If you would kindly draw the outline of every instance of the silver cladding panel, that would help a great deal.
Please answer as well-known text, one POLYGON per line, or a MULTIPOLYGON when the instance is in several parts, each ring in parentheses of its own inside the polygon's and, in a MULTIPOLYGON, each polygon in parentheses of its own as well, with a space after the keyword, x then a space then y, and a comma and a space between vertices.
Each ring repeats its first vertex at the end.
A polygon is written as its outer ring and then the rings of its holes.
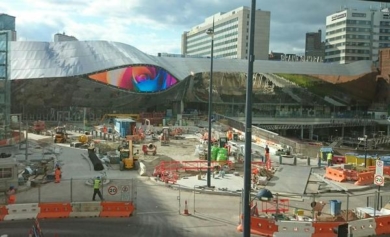
MULTIPOLYGON (((99 41, 84 41, 52 42, 35 42, 21 41, 19 42, 11 42, 11 79, 22 79, 55 78, 79 76, 90 74, 108 69, 112 69, 132 65, 153 65, 161 67, 165 69, 178 79, 183 80, 193 73, 210 72, 210 58, 189 58, 159 57, 146 54, 132 46, 117 42, 99 41)), ((368 73, 372 71, 372 65, 371 61, 360 61, 346 65, 340 64, 315 63, 307 62, 290 62, 266 61, 260 60, 254 62, 254 73, 281 73, 302 74, 325 75, 359 75, 368 73)), ((214 72, 247 72, 247 60, 227 59, 214 59, 214 72)))

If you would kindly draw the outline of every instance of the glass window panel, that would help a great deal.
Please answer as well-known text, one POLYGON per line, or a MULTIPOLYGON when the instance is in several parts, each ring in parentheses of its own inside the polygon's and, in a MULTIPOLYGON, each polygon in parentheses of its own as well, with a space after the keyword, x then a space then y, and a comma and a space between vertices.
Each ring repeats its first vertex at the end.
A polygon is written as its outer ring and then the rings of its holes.
POLYGON ((5 76, 5 67, 4 66, 0 66, 0 81, 2 79, 6 79, 5 76))
POLYGON ((0 52, 0 64, 6 64, 6 60, 5 62, 6 57, 6 53, 4 52, 0 52))

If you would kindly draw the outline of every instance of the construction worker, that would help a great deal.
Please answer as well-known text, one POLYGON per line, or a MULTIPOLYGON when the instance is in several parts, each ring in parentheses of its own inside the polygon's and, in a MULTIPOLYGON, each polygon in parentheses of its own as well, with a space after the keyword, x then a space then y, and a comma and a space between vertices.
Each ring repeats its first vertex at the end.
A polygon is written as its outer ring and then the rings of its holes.
POLYGON ((10 186, 9 189, 6 194, 7 194, 8 200, 7 198, 7 203, 10 204, 15 204, 16 200, 16 188, 15 190, 14 186, 10 186))
POLYGON ((332 166, 332 162, 333 156, 332 152, 329 152, 327 155, 327 165, 328 167, 332 166))
POLYGON ((98 195, 102 202, 103 200, 103 199, 102 195, 100 191, 101 181, 100 177, 98 177, 94 180, 93 187, 94 189, 93 196, 92 200, 95 201, 96 194, 98 194, 98 195))
POLYGON ((61 173, 61 168, 58 166, 57 165, 55 172, 55 183, 60 183, 61 177, 62 171, 61 173))

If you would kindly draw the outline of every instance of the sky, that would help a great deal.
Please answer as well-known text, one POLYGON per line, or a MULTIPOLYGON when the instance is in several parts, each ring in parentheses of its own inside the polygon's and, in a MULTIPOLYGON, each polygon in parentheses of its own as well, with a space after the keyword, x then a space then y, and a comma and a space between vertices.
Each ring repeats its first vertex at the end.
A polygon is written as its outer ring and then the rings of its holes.
MULTIPOLYGON (((206 18, 219 12, 226 12, 242 6, 250 6, 252 0, 1 0, 0 13, 5 13, 16 17, 16 27, 18 40, 37 41, 53 41, 54 34, 63 33, 74 36, 80 40, 102 40, 122 42, 131 45, 148 54, 155 55, 160 52, 165 53, 180 53, 181 39, 182 32, 190 30, 193 26, 203 23, 206 18)), ((270 51, 299 54, 304 52, 306 32, 315 32, 321 29, 325 33, 325 22, 326 16, 336 12, 345 6, 360 10, 367 10, 370 6, 379 7, 379 3, 372 3, 355 0, 256 0, 256 9, 271 11, 270 51)))

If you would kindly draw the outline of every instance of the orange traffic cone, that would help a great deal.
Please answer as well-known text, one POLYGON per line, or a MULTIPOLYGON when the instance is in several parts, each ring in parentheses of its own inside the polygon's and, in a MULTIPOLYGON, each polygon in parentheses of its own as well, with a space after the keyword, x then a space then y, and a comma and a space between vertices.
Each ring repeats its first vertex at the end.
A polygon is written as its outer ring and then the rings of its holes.
POLYGON ((185 204, 184 213, 182 214, 186 215, 190 215, 189 210, 188 212, 188 207, 187 200, 185 200, 185 204))

